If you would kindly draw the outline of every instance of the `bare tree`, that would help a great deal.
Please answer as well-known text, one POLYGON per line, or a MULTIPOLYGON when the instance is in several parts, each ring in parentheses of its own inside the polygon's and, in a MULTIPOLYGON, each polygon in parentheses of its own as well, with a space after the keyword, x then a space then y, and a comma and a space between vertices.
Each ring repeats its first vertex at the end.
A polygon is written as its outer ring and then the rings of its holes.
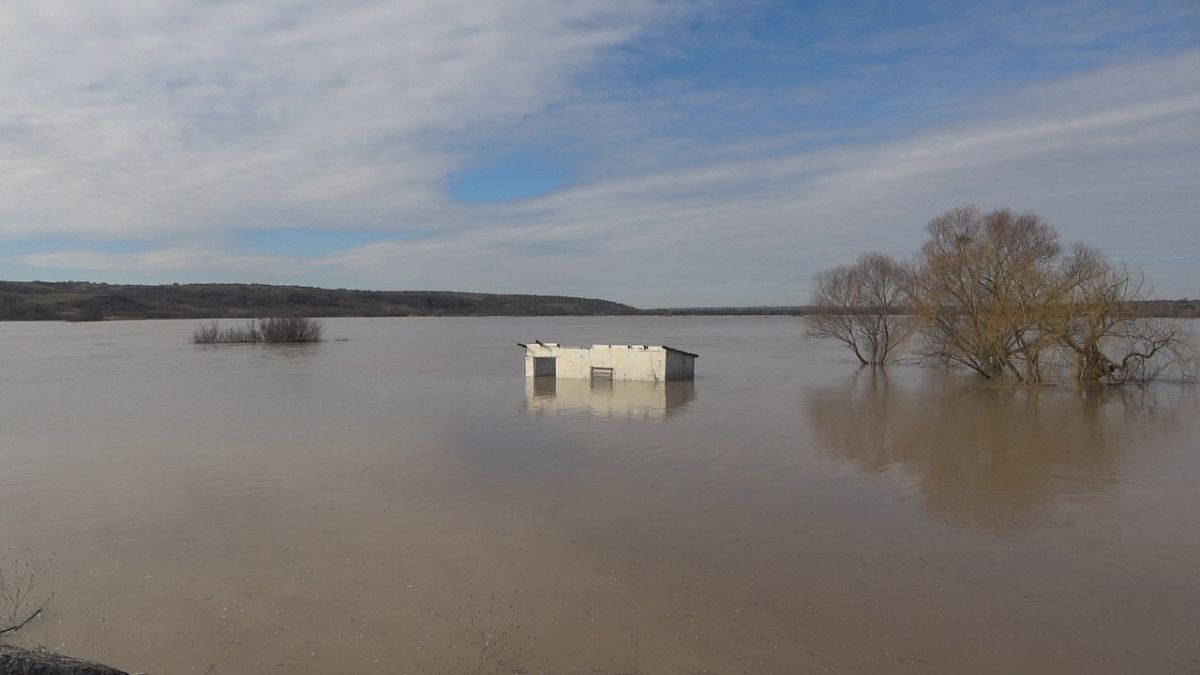
POLYGON ((1001 209, 985 212, 970 205, 948 211, 931 220, 925 228, 929 236, 911 266, 874 252, 862 255, 855 263, 820 272, 814 279, 809 334, 843 341, 863 364, 885 364, 912 330, 920 329, 925 356, 966 367, 988 378, 1011 377, 1030 385, 1044 381, 1044 366, 1072 366, 1076 380, 1119 384, 1148 382, 1173 369, 1185 379, 1195 379, 1200 371, 1200 361, 1179 322, 1141 315, 1151 295, 1141 276, 1111 262, 1095 249, 1079 243, 1064 251, 1057 232, 1038 215, 1001 209))
POLYGON ((1052 337, 1041 330, 1043 311, 1059 302, 1063 292, 1058 265, 1061 248, 1057 233, 1036 214, 1017 214, 1005 209, 983 213, 974 206, 954 209, 934 218, 926 227, 929 237, 918 255, 908 299, 921 321, 927 355, 967 367, 988 378, 1009 374, 1026 383, 1042 380, 1042 356, 1053 344, 1052 337))
POLYGON ((911 323, 903 313, 902 303, 910 275, 908 267, 891 257, 880 253, 865 253, 851 265, 842 265, 820 273, 814 279, 811 303, 815 312, 808 317, 808 331, 810 335, 836 339, 847 345, 863 365, 885 365, 909 335, 911 323))
POLYGON ((1141 276, 1111 263, 1095 249, 1078 243, 1064 253, 1057 232, 1036 214, 1015 214, 1005 209, 984 213, 974 207, 956 208, 933 219, 926 228, 929 236, 916 261, 907 299, 920 319, 926 355, 963 365, 989 378, 1008 375, 1031 385, 1043 381, 1043 363, 1071 363, 1077 379, 1115 384, 1148 382, 1173 367, 1182 368, 1186 377, 1196 361, 1188 354, 1189 344, 1176 322, 1139 316, 1133 308, 1150 297, 1141 276))
POLYGON ((1044 331, 1053 337, 1073 362, 1075 377, 1082 381, 1101 381, 1116 384, 1149 382, 1173 367, 1181 368, 1186 377, 1195 360, 1188 352, 1189 343, 1178 323, 1170 320, 1139 316, 1133 309, 1136 303, 1149 299, 1150 293, 1141 274, 1113 264, 1094 248, 1080 244, 1073 247, 1063 266, 1062 286, 1068 290, 1065 300, 1045 313, 1044 331))

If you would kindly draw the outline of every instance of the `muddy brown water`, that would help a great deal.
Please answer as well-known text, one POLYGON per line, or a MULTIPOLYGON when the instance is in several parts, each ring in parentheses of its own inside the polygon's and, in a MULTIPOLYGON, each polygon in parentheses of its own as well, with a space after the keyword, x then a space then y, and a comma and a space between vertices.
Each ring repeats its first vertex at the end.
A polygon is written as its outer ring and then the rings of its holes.
POLYGON ((879 374, 859 369, 836 348, 804 339, 797 320, 740 318, 495 319, 328 319, 326 343, 308 347, 188 345, 196 321, 0 325, 0 554, 38 560, 50 601, 16 640, 151 673, 470 673, 485 659, 483 672, 584 673, 1059 673, 1200 672, 1200 400, 1195 389, 1167 384, 1121 391, 1056 387, 1035 393, 988 385, 970 376, 907 365, 879 374), (518 342, 536 338, 578 342, 664 342, 700 353, 696 382, 671 386, 526 382, 518 342))

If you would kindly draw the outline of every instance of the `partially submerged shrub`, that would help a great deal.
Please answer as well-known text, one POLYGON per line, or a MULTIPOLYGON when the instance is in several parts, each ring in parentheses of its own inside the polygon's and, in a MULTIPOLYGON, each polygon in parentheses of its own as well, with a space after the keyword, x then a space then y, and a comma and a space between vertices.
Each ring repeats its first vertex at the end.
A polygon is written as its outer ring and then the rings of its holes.
POLYGON ((322 322, 313 319, 301 317, 274 317, 258 321, 258 330, 263 342, 274 343, 301 343, 320 342, 322 333, 322 322))
POLYGON ((263 342, 270 343, 308 343, 321 341, 322 325, 320 321, 314 319, 301 317, 274 317, 249 322, 241 326, 223 327, 215 320, 196 329, 192 338, 193 344, 250 344, 263 342))
POLYGON ((257 343, 262 341, 260 331, 255 322, 251 321, 242 326, 222 327, 215 320, 210 323, 197 328, 193 335, 192 342, 196 344, 220 344, 257 343))
POLYGON ((193 344, 213 344, 218 342, 221 331, 218 322, 215 320, 208 324, 203 324, 195 329, 192 339, 193 344))

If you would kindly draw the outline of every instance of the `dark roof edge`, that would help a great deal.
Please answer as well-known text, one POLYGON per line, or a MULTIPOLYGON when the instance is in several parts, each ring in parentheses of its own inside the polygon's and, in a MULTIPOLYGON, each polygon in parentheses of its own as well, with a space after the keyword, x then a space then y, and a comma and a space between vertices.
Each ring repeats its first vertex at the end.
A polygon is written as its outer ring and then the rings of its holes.
MULTIPOLYGON (((689 356, 693 358, 699 358, 700 355, 667 345, 661 345, 664 349, 689 356)), ((555 348, 566 349, 589 349, 589 347, 579 346, 571 346, 558 344, 553 347, 555 348)), ((530 345, 523 343, 517 343, 518 346, 529 350, 530 345)), ((608 346, 632 346, 630 345, 605 345, 608 346)), ((539 343, 537 346, 546 346, 539 343)))

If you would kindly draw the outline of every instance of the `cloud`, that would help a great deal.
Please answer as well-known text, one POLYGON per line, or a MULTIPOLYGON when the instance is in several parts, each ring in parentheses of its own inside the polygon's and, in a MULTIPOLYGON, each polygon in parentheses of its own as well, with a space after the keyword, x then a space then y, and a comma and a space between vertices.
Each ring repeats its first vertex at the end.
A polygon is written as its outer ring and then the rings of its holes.
POLYGON ((204 272, 218 271, 227 274, 260 274, 277 275, 296 274, 307 267, 307 263, 299 259, 277 256, 238 254, 223 248, 199 246, 176 246, 157 248, 142 252, 106 253, 80 249, 27 254, 19 257, 17 262, 32 267, 83 270, 98 272, 124 272, 130 270, 153 273, 204 272))
MULTIPOLYGON (((1147 58, 972 99, 959 118, 887 135, 771 127, 727 137, 708 136, 705 124, 672 134, 691 110, 719 108, 729 115, 762 91, 727 83, 703 91, 681 84, 644 92, 589 91, 585 75, 680 14, 662 3, 500 3, 446 2, 311 4, 190 3, 122 5, 114 12, 76 3, 40 3, 0 14, 0 169, 0 239, 61 234, 81 240, 137 237, 152 241, 146 251, 96 252, 85 246, 2 257, 6 263, 78 277, 178 280, 223 278, 377 288, 429 288, 565 293, 606 297, 639 305, 803 304, 812 273, 873 248, 904 256, 920 245, 922 224, 943 209, 966 203, 1037 210, 1071 239, 1087 239, 1117 258, 1142 266, 1162 295, 1200 295, 1193 264, 1200 251, 1200 191, 1200 51, 1147 58), (558 142, 572 134, 593 153, 579 182, 549 195, 507 204, 465 205, 447 199, 443 180, 483 146, 558 142), (379 240, 308 256, 248 253, 231 232, 264 227, 377 230, 379 240)), ((785 89, 798 105, 823 105, 841 93, 817 85, 785 89)), ((1112 31, 1090 24, 1088 30, 1107 37, 1112 31)))
POLYGON ((629 302, 641 296, 652 302, 754 301, 739 294, 752 278, 766 302, 803 302, 803 287, 811 274, 827 264, 848 260, 867 247, 904 255, 918 246, 924 221, 948 207, 965 203, 1031 209, 1046 215, 1070 239, 1087 239, 1119 257, 1140 250, 1148 274, 1164 293, 1195 294, 1195 271, 1176 257, 1180 250, 1200 253, 1200 199, 1193 187, 1200 161, 1200 54, 1190 54, 1070 79, 998 103, 985 118, 895 141, 835 147, 768 158, 753 157, 594 183, 519 205, 458 214, 450 220, 474 224, 441 239, 437 247, 365 247, 346 253, 354 268, 380 279, 434 278, 452 285, 455 277, 438 271, 451 269, 463 281, 503 277, 525 281, 522 290, 545 288, 602 291, 629 302), (522 241, 587 244, 587 255, 536 256, 520 252, 522 241))
POLYGON ((546 107, 568 93, 570 78, 589 68, 604 49, 630 40, 661 14, 660 6, 648 0, 562 2, 531 0, 497 3, 445 0, 321 4, 208 2, 102 4, 48 0, 7 6, 0 14, 0 178, 7 187, 0 199, 0 236, 59 233, 122 236, 225 229, 236 223, 336 226, 345 219, 360 225, 389 226, 397 214, 419 211, 441 202, 441 179, 458 161, 450 138, 482 134, 546 107))

